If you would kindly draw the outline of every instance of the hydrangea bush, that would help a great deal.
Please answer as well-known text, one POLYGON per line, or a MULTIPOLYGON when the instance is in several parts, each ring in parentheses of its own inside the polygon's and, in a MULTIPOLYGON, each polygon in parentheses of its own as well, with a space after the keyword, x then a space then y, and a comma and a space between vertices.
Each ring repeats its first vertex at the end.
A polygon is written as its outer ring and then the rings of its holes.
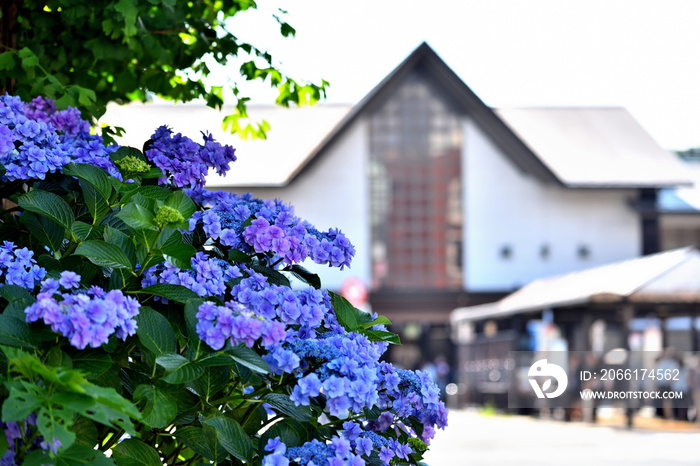
POLYGON ((300 265, 307 260, 341 269, 350 265, 356 250, 340 230, 322 231, 296 216, 291 205, 224 192, 205 191, 205 176, 211 168, 222 175, 236 159, 235 151, 205 135, 199 143, 161 126, 142 150, 105 144, 74 109, 58 111, 51 101, 38 98, 26 104, 12 96, 0 97, 0 197, 3 201, 0 226, 0 362, 2 409, 1 464, 192 465, 208 464, 307 465, 419 464, 437 428, 445 428, 447 411, 427 373, 401 370, 380 359, 388 346, 399 339, 387 330, 388 319, 358 311, 341 296, 322 289, 319 278, 300 265))

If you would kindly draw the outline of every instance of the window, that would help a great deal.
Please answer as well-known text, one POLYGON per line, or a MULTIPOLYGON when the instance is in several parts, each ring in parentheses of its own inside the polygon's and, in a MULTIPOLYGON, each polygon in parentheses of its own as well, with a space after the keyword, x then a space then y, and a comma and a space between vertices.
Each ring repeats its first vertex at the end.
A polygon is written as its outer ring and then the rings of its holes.
POLYGON ((370 117, 370 175, 373 289, 418 289, 431 290, 460 289, 462 283, 461 130, 459 115, 434 92, 417 70, 405 79, 370 117))

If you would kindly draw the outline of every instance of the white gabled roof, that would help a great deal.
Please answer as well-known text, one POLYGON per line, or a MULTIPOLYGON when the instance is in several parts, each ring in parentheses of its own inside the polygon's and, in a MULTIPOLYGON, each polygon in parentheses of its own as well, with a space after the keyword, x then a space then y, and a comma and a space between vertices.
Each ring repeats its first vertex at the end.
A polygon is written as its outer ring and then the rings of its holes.
POLYGON ((601 188, 610 187, 654 187, 692 184, 692 179, 677 156, 663 149, 624 108, 538 108, 519 108, 495 109, 496 113, 507 125, 558 178, 567 187, 601 188))

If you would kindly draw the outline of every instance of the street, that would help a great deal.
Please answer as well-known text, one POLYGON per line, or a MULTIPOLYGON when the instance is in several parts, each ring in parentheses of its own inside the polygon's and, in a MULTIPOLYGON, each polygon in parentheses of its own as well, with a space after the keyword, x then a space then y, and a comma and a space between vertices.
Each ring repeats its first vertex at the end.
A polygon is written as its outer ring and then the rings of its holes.
POLYGON ((446 430, 438 432, 424 461, 431 466, 530 466, 578 465, 613 466, 631 465, 663 466, 700 465, 700 430, 686 427, 685 430, 633 429, 581 423, 569 423, 518 416, 498 415, 483 415, 475 411, 451 410, 446 430))

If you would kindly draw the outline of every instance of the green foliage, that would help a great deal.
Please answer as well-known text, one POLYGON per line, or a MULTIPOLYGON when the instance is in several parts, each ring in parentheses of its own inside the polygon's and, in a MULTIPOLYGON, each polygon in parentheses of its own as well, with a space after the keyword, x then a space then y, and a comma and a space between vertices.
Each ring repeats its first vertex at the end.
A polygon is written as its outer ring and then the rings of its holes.
MULTIPOLYGON (((244 137, 263 137, 269 126, 266 122, 245 125, 247 97, 241 94, 238 84, 244 81, 263 81, 278 91, 277 103, 284 106, 311 104, 325 97, 327 82, 316 84, 299 81, 282 73, 266 49, 241 40, 227 29, 227 20, 244 11, 256 8, 254 0, 49 0, 10 0, 2 15, 10 16, 16 7, 18 16, 8 18, 8 24, 16 21, 12 42, 4 44, 0 54, 0 80, 4 89, 27 100, 40 95, 55 99, 59 110, 71 105, 98 119, 103 115, 108 102, 125 103, 134 100, 146 101, 151 93, 169 100, 184 102, 202 98, 209 107, 222 109, 224 87, 229 88, 236 100, 235 111, 224 118, 224 125, 230 132, 238 132, 244 137), (226 64, 235 58, 242 60, 237 81, 211 85, 204 83, 210 72, 210 63, 226 64)), ((284 11, 274 17, 279 23, 281 36, 293 37, 296 31, 284 19, 284 11)), ((107 128, 103 135, 119 134, 121 129, 107 128)), ((139 173, 143 166, 131 164, 127 169, 139 173)))

